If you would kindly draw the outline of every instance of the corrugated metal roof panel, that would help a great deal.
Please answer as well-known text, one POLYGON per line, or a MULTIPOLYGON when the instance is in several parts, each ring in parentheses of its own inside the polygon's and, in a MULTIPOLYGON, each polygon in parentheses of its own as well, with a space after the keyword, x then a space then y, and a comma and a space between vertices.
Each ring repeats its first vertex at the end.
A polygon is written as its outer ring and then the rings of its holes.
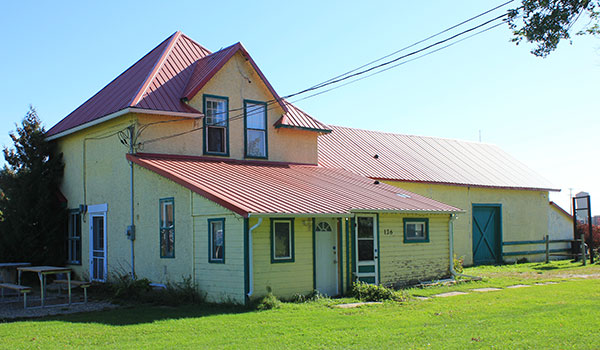
POLYGON ((191 73, 190 66, 197 60, 209 54, 209 51, 180 32, 176 32, 160 44, 58 123, 48 130, 46 136, 51 136, 87 123, 129 107, 184 113, 199 113, 179 100, 191 73))
POLYGON ((319 166, 344 169, 370 178, 417 182, 442 183, 457 185, 509 188, 555 190, 548 181, 495 145, 465 141, 381 132, 342 127, 332 126, 333 133, 319 136, 319 166))
POLYGON ((164 41, 75 110, 49 130, 45 136, 49 137, 94 121, 130 107, 142 110, 149 110, 198 115, 199 111, 180 101, 184 97, 190 99, 212 78, 235 53, 239 51, 246 57, 285 112, 284 116, 290 122, 283 122, 282 126, 295 127, 327 132, 329 131, 326 126, 281 99, 240 42, 212 54, 205 48, 180 32, 176 32, 164 41))
POLYGON ((331 132, 331 129, 326 125, 313 118, 305 112, 285 100, 281 100, 287 107, 287 112, 275 123, 275 127, 281 127, 294 128, 306 130, 315 131, 326 133, 331 132))
POLYGON ((342 214, 354 211, 390 211, 455 212, 459 209, 390 185, 383 184, 341 169, 334 169, 311 165, 290 164, 271 162, 248 161, 167 155, 139 154, 127 157, 137 164, 166 177, 194 191, 239 214, 246 216, 251 213, 270 214, 342 214))

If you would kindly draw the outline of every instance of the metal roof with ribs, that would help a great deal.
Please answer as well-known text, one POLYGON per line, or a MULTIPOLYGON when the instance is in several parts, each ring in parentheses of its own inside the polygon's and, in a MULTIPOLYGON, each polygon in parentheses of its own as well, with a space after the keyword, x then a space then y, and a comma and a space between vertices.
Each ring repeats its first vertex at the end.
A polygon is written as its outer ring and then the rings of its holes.
POLYGON ((202 113, 183 102, 192 98, 237 52, 241 52, 253 67, 273 96, 274 101, 278 101, 284 111, 284 117, 289 114, 302 114, 303 118, 295 118, 292 122, 283 121, 282 126, 311 130, 317 125, 323 125, 303 112, 290 111, 290 104, 282 101, 240 42, 213 53, 184 34, 178 31, 165 40, 89 99, 47 131, 46 136, 52 139, 120 115, 129 112, 156 114, 166 114, 184 117, 201 117, 202 113))
POLYGON ((172 155, 141 154, 127 155, 127 159, 141 166, 167 178, 201 195, 242 216, 257 215, 347 214, 368 211, 375 212, 448 213, 459 212, 459 209, 396 187, 366 178, 341 169, 333 169, 312 165, 225 159, 172 155))
POLYGON ((276 128, 295 128, 305 130, 316 131, 324 133, 328 133, 332 130, 326 125, 313 118, 309 115, 297 107, 293 105, 285 100, 282 100, 287 107, 287 113, 285 114, 274 124, 276 128))
POLYGON ((486 187, 559 191, 553 188, 549 182, 522 163, 495 145, 457 140, 390 133, 335 126, 331 126, 333 131, 329 134, 319 136, 318 145, 319 165, 330 168, 341 168, 374 179, 486 187))

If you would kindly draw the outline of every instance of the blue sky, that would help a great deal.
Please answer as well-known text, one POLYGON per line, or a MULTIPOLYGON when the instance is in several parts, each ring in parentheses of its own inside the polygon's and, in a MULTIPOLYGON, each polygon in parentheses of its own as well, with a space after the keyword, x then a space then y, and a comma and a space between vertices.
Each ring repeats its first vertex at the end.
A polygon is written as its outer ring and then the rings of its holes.
MULTIPOLYGON (((503 1, 437 1, 426 2, 324 1, 278 2, 123 1, 83 2, 79 1, 43 2, 25 1, 4 3, 0 16, 0 27, 4 41, 0 57, 0 102, 3 106, 0 145, 12 145, 7 135, 23 117, 30 103, 35 106, 48 129, 176 30, 180 30, 213 51, 241 40, 280 95, 293 93, 392 52, 495 6, 503 1)), ((597 180, 600 167, 598 161, 600 121, 598 83, 600 79, 600 40, 592 37, 575 37, 572 46, 565 42, 545 60, 529 54, 531 46, 525 43, 519 46, 510 43, 510 32, 505 25, 446 49, 373 77, 298 103, 301 108, 325 123, 402 133, 472 140, 478 140, 480 129, 483 142, 496 144, 547 178, 563 191, 550 197, 568 210, 569 187, 575 192, 586 190, 595 198, 600 198, 600 185, 597 180)))

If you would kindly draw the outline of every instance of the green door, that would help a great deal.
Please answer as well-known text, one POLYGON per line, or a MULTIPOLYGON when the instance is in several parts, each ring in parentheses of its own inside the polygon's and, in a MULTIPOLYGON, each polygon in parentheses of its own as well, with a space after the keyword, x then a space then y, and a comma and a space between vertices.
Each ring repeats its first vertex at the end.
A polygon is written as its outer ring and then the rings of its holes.
POLYGON ((472 222, 473 226, 472 232, 473 242, 473 262, 475 265, 488 264, 493 264, 501 262, 501 218, 500 205, 473 205, 473 218, 472 222))

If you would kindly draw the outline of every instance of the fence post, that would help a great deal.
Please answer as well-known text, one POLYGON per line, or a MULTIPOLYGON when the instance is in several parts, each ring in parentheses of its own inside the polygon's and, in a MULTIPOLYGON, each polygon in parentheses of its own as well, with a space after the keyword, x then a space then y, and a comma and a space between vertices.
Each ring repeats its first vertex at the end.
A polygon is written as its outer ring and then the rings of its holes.
POLYGON ((545 236, 546 252, 546 264, 550 263, 549 262, 549 235, 547 235, 545 236))
POLYGON ((583 266, 586 266, 587 262, 586 263, 585 248, 585 239, 584 234, 583 232, 580 236, 581 242, 581 254, 583 266))

